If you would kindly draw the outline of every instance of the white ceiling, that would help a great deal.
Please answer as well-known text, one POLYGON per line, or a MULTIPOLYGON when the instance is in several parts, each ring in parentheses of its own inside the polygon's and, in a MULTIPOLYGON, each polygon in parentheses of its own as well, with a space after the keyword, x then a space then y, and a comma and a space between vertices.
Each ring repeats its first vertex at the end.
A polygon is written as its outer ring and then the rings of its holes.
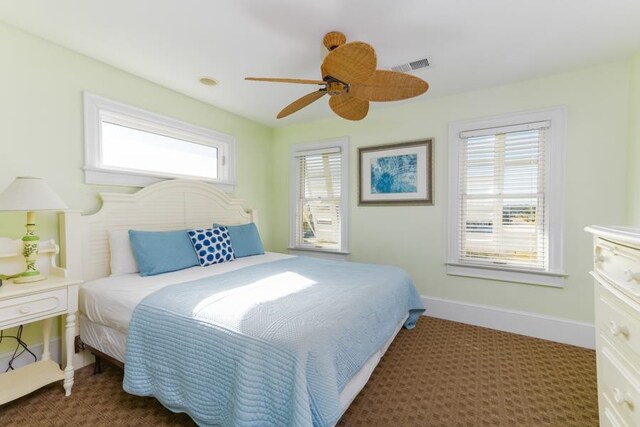
POLYGON ((379 69, 428 57, 433 66, 414 73, 430 83, 431 89, 417 100, 508 83, 629 57, 640 50, 640 0, 355 0, 189 0, 22 0, 0 2, 0 20, 39 36, 200 100, 271 126, 279 126, 332 116, 326 98, 284 119, 276 120, 275 115, 293 100, 316 89, 312 86, 243 81, 244 76, 289 77, 319 79, 323 51, 321 39, 330 30, 341 30, 350 41, 365 41, 376 49, 379 69), (211 76, 221 81, 217 87, 207 87, 197 81, 202 76, 211 76))

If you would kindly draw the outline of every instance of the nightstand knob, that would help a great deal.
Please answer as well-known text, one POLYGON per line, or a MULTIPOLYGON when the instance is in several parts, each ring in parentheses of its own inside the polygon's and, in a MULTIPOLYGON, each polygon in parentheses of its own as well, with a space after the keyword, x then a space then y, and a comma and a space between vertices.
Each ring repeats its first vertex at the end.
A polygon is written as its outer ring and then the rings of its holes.
POLYGON ((19 311, 20 311, 21 314, 27 314, 31 312, 31 307, 27 306, 22 306, 24 307, 21 307, 19 311))

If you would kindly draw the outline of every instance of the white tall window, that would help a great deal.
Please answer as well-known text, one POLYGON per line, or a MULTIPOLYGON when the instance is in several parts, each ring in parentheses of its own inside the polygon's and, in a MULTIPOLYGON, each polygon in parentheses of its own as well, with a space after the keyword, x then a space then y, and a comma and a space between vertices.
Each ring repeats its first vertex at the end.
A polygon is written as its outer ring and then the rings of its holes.
POLYGON ((347 235, 346 231, 348 198, 348 143, 346 139, 297 145, 291 149, 291 220, 290 245, 292 249, 302 249, 332 252, 347 252, 347 235))
POLYGON ((448 273, 556 286, 562 286, 562 183, 564 123, 564 109, 552 109, 543 111, 452 124, 450 128, 451 158, 450 209, 451 213, 448 273))
POLYGON ((85 93, 85 182, 95 184, 105 184, 143 186, 168 178, 193 178, 207 181, 221 185, 228 190, 233 190, 235 174, 235 139, 231 136, 162 116, 90 94, 85 93))

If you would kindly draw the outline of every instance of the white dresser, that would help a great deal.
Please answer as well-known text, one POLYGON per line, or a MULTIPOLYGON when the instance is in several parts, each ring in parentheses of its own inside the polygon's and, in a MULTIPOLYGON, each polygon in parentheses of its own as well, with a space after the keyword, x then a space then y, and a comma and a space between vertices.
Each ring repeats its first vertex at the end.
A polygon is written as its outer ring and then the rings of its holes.
POLYGON ((595 302, 596 346, 599 408, 601 426, 640 426, 640 228, 591 226, 584 229, 594 235, 594 265, 591 273, 595 280, 595 302))

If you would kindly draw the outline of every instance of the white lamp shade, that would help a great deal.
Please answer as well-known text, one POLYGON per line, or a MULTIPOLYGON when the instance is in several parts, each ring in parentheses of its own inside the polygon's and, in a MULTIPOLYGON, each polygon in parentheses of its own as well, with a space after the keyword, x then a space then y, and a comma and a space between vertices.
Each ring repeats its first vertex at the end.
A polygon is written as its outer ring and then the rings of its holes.
POLYGON ((0 196, 0 211, 28 211, 51 210, 63 210, 68 208, 64 202, 51 188, 43 179, 30 177, 17 177, 5 190, 0 196))

